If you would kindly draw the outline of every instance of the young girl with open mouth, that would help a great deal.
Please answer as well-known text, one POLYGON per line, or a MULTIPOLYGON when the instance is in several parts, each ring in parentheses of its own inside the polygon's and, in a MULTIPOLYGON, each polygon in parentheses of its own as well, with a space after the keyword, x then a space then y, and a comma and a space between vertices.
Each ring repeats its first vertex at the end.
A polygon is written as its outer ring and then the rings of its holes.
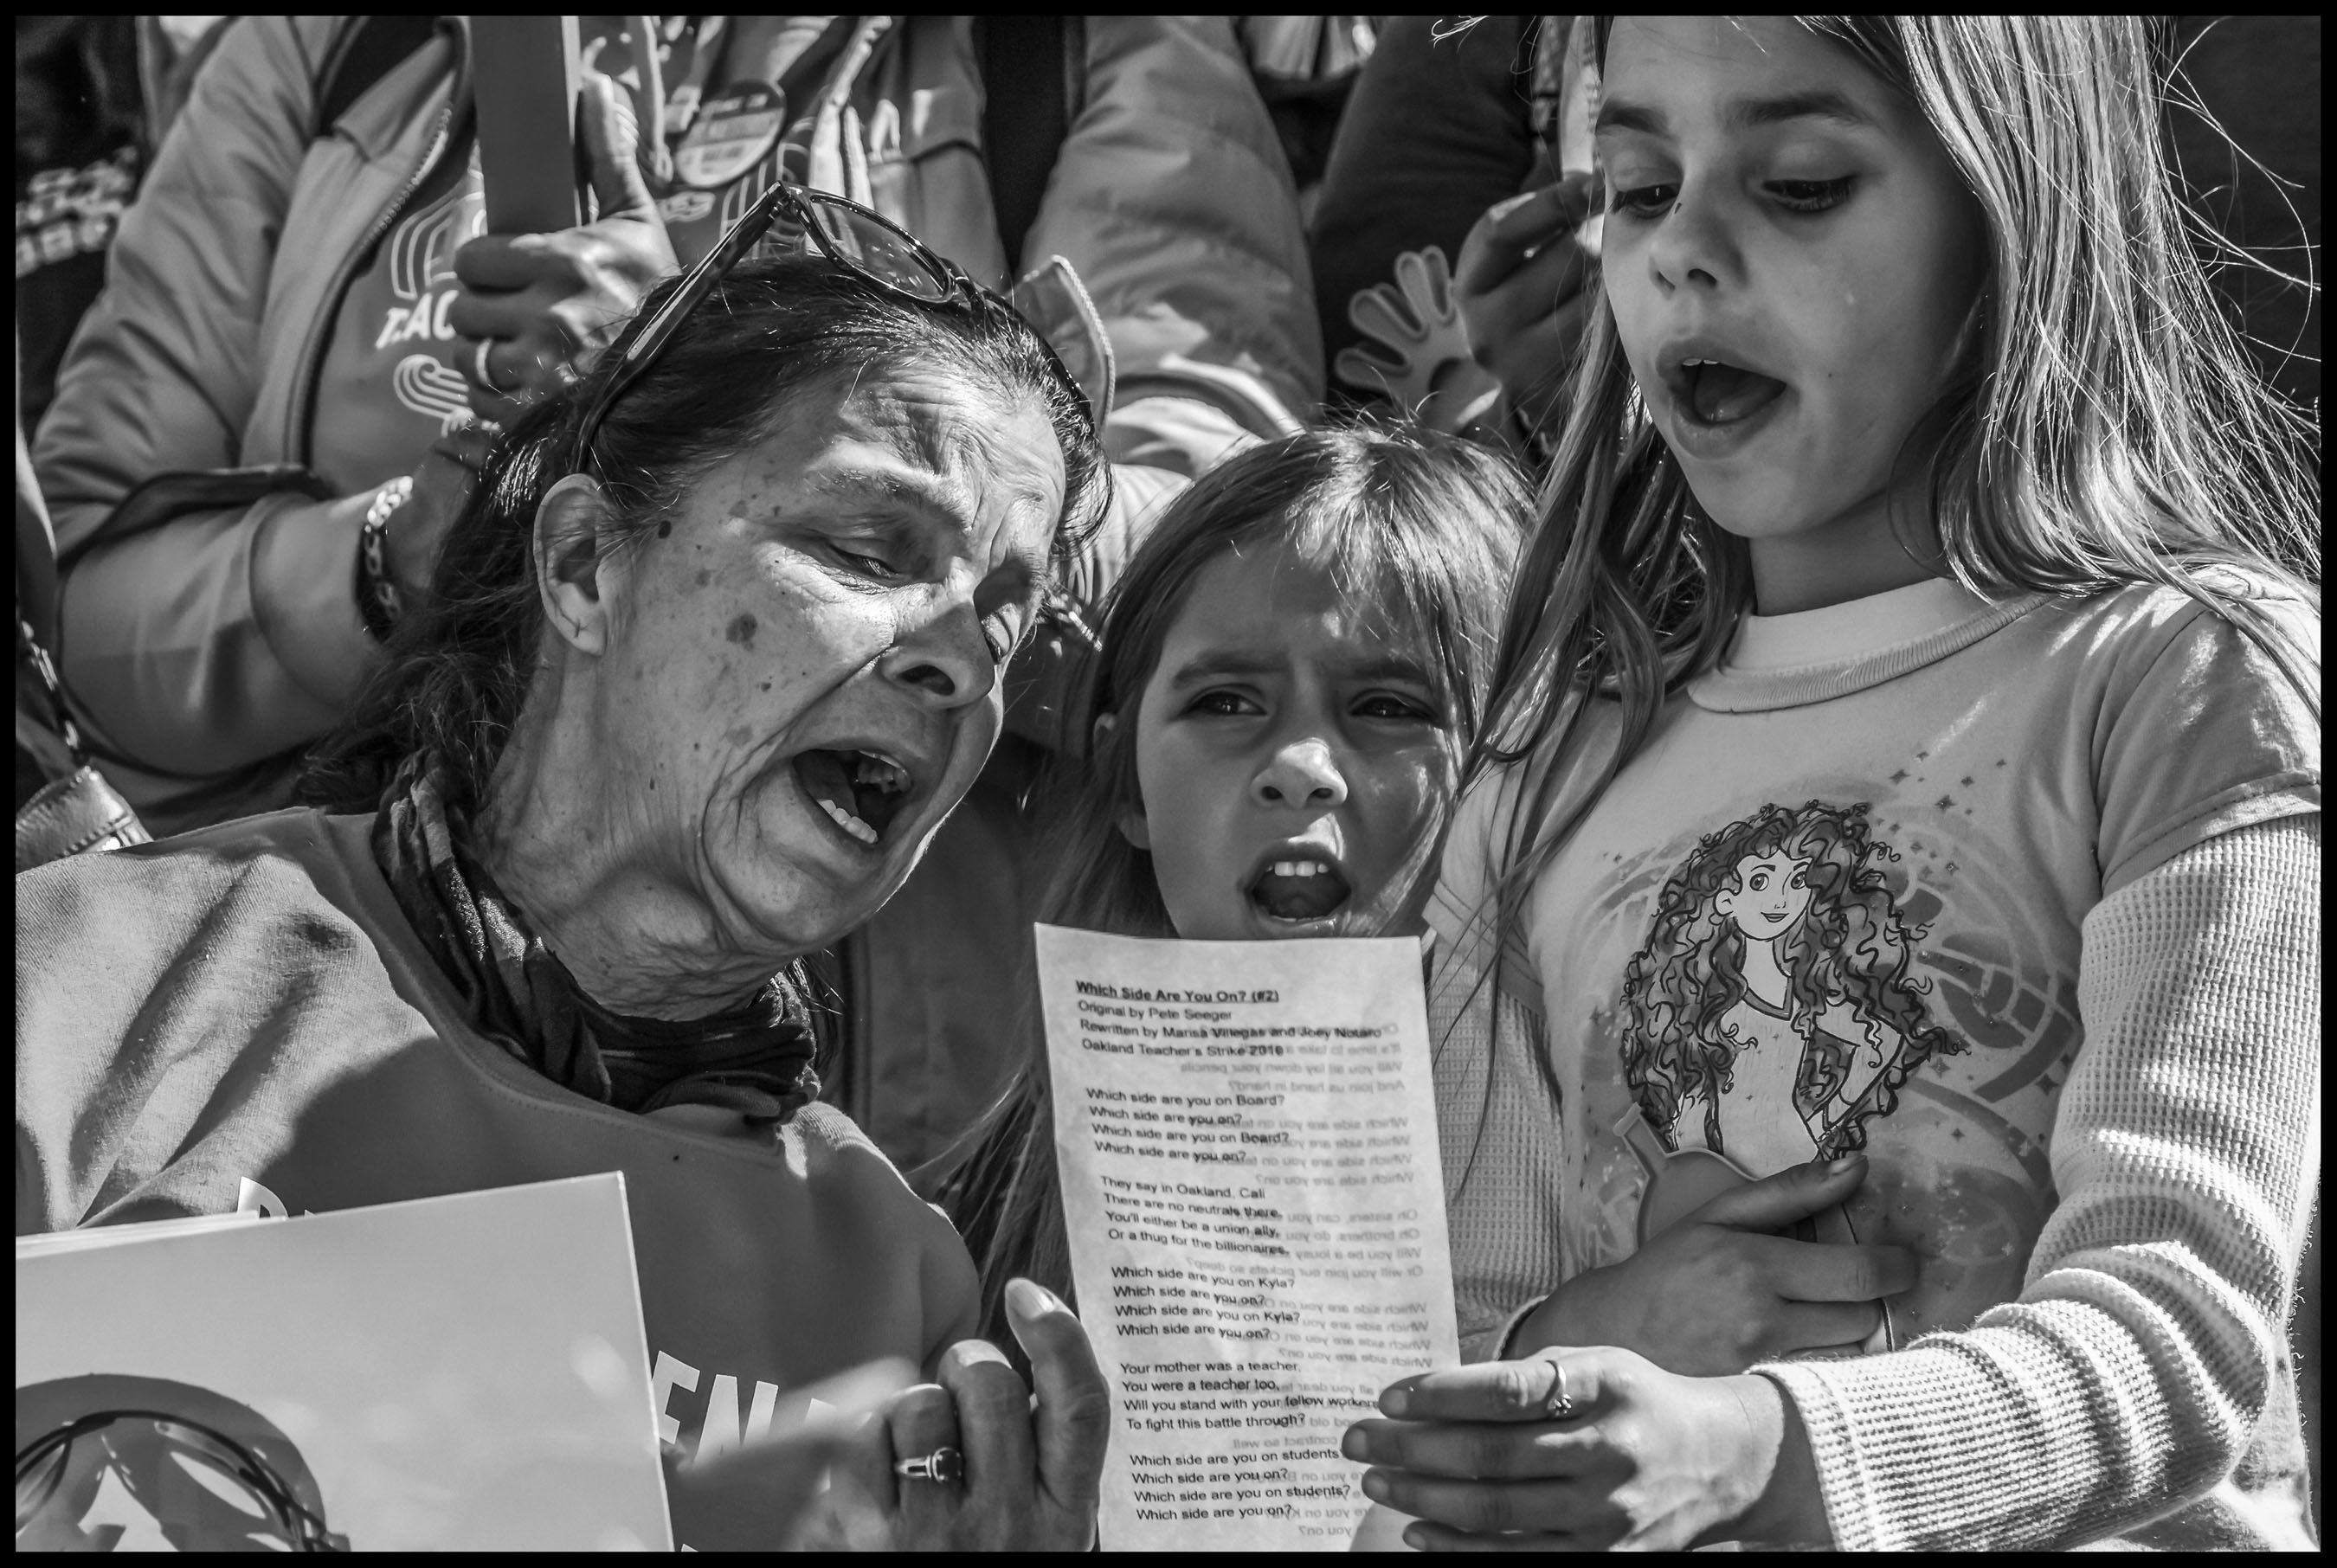
MULTIPOLYGON (((1441 838, 1491 683, 1494 642, 1528 498, 1504 461, 1468 443, 1423 432, 1356 428, 1314 430, 1255 447, 1222 463, 1179 496, 1154 526, 1116 587, 1100 627, 1099 664, 1070 732, 1089 737, 1091 751, 1061 786, 1042 920, 1080 929, 1193 940, 1419 934, 1441 838)), ((973 1138, 973 1151, 944 1195, 982 1271, 987 1310, 997 1312, 1004 1282, 1018 1272, 1071 1295, 1036 1002, 1028 1010, 1026 1066, 973 1138)))
POLYGON ((1872 1547, 2313 1544, 2286 1329, 2318 1181, 2320 1093, 2318 504, 2301 423, 2257 382, 2206 286, 2161 148, 2159 72, 2138 16, 1618 18, 1603 25, 1596 141, 1606 192, 1603 293, 1505 633, 1478 778, 1457 812, 1435 900, 1440 1094, 1545 1073, 1556 1093, 1535 1117, 1506 1115, 1454 1204, 1460 1290, 1511 1301, 1492 1363, 1404 1379, 1345 1443, 1415 1546, 1677 1548, 1730 1540, 1872 1547), (1715 1344, 1717 1365, 1683 1367, 1648 1344, 1744 1282, 1716 1270, 1708 1290, 1648 1290, 1636 1272, 1757 1182, 1799 1168, 1843 1185, 1773 1244, 1912 1251, 1913 1284, 1836 1315, 1833 1344, 1715 1344), (1640 1303, 1642 1324, 1617 1336, 1582 1313, 1619 1295, 1640 1303))

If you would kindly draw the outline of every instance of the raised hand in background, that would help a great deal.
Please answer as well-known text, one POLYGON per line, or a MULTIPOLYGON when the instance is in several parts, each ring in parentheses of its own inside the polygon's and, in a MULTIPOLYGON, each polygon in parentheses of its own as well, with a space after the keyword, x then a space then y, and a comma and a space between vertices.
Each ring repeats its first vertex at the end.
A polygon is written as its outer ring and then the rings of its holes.
POLYGON ((1356 293, 1349 301, 1348 318, 1364 338, 1364 345, 1341 350, 1333 366, 1339 380, 1359 390, 1384 394, 1408 416, 1440 431, 1457 432, 1488 418, 1499 399, 1501 385, 1473 358, 1454 296, 1452 275, 1442 249, 1433 246, 1397 256, 1393 284, 1381 283, 1356 293))

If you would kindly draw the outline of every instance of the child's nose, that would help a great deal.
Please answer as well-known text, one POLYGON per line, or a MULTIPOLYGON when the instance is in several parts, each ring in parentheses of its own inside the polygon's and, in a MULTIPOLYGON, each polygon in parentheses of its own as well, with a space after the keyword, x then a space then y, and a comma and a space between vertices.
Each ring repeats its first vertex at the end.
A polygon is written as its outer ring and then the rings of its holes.
POLYGON ((1310 737, 1278 747, 1256 776, 1254 786, 1257 800, 1265 804, 1329 808, 1342 804, 1347 797, 1347 786, 1330 746, 1319 737, 1310 737))

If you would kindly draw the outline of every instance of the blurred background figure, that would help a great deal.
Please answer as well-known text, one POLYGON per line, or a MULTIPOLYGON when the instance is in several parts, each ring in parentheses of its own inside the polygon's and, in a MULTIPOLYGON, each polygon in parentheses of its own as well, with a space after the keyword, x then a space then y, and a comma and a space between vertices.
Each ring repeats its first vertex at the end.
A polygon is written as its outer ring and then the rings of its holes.
MULTIPOLYGON (((1311 229, 1316 294, 1335 394, 1340 401, 1395 407, 1437 428, 1499 434, 1511 425, 1499 378, 1473 355, 1453 285, 1468 236, 1495 205, 1589 168, 1590 63, 1589 20, 1564 16, 1394 16, 1382 19, 1374 51, 1361 67, 1330 153, 1311 229)), ((1525 284, 1547 284, 1532 299, 1540 317, 1549 317, 1580 287, 1579 269, 1554 252, 1525 284)))
POLYGON ((50 401, 56 368, 73 332, 103 284, 105 250, 127 203, 225 17, 97 15, 16 17, 16 688, 15 809, 21 814, 47 786, 55 786, 19 829, 19 869, 55 854, 130 842, 137 823, 128 805, 93 774, 79 777, 87 759, 63 701, 50 649, 55 645, 56 578, 54 532, 32 471, 25 441, 50 401))
POLYGON ((27 431, 35 428, 50 399, 56 368, 75 326, 103 285, 105 249, 192 80, 228 18, 213 16, 19 15, 15 19, 16 319, 23 361, 18 416, 27 431))
POLYGON ((1380 18, 1362 16, 1273 16, 1235 17, 1235 27, 1260 95, 1272 116, 1296 186, 1301 217, 1311 222, 1338 126, 1363 65, 1375 49, 1380 18))

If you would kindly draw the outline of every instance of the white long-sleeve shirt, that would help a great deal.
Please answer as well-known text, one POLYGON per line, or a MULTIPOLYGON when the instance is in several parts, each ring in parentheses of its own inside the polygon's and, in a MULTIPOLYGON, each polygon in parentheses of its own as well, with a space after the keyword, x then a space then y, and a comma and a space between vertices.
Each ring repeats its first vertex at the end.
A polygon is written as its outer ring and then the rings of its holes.
MULTIPOLYGON (((1797 616, 1749 620, 1726 666, 1667 706, 1646 745, 1534 884, 1505 954, 1483 917, 1527 770, 1491 780, 1462 809, 1432 914, 1442 939, 1432 1003, 1463 1346, 1493 1355, 1516 1309, 1577 1272, 1618 1260, 1720 1185, 1856 1145, 1871 1158, 1861 1195, 1815 1226, 1819 1239, 1890 1240, 1918 1252, 1918 1286, 1891 1302, 1885 1355, 1768 1366, 1809 1429, 1833 1537, 1843 1546, 2310 1544, 2285 1327, 2319 1169, 2319 719, 2250 644, 2181 596, 2137 589, 2074 604, 2034 599, 1991 606, 1940 582, 1797 616)), ((2299 608, 2296 638, 2317 657, 2318 623, 2299 608)))

